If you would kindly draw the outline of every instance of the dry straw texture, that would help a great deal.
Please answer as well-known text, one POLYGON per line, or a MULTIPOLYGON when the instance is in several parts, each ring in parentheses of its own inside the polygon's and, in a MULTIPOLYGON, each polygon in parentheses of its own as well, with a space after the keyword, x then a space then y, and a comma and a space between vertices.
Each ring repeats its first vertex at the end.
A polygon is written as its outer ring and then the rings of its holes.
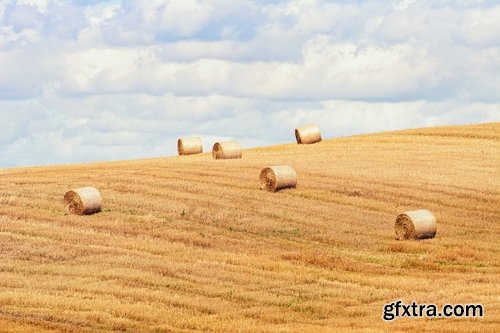
POLYGON ((322 139, 319 127, 315 124, 311 124, 306 126, 298 128, 295 129, 295 136, 298 144, 310 144, 318 142, 320 142, 322 139))
POLYGON ((92 187, 85 187, 71 190, 67 192, 64 197, 64 202, 67 207, 68 211, 73 214, 80 215, 84 215, 93 214, 101 211, 102 204, 102 200, 101 196, 99 192, 96 188, 92 187))
POLYGON ((393 132, 338 138, 305 147, 297 143, 245 150, 242 160, 214 161, 211 154, 103 163, 27 168, 0 169, 0 332, 66 333, 150 332, 497 332, 500 321, 499 227, 500 205, 500 123, 393 132), (484 318, 467 318, 415 320, 400 318, 389 323, 382 320, 383 304, 401 297, 423 303, 446 304, 481 303, 485 310, 484 318), (422 207, 437 213, 439 237, 426 241, 397 241, 393 230, 397 214, 422 207), (70 188, 67 183, 92 185, 102 191, 105 214, 96 214, 82 220, 81 216, 60 214, 63 194, 70 188), (297 172, 298 188, 277 193, 266 193, 259 189, 258 177, 263 167, 290 164, 297 172))
POLYGON ((218 142, 214 144, 212 154, 214 159, 237 159, 242 157, 242 150, 239 142, 235 141, 227 141, 223 142, 218 142))
POLYGON ((395 228, 396 234, 399 239, 421 239, 432 238, 435 236, 437 229, 436 219, 433 213, 427 210, 417 210, 413 211, 408 211, 398 216, 395 223, 395 228))
POLYGON ((297 184, 297 178, 295 170, 289 166, 272 166, 262 169, 260 175, 260 188, 271 192, 275 192, 282 189, 289 188, 295 188, 297 184))
POLYGON ((178 153, 180 155, 187 155, 198 154, 203 153, 203 146, 202 141, 200 137, 188 137, 186 138, 179 138, 177 143, 178 153))

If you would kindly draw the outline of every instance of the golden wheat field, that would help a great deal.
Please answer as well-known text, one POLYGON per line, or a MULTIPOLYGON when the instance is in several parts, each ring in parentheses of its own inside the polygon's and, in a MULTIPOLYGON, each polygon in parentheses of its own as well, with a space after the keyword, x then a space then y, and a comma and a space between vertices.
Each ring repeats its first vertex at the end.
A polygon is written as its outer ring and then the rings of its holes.
POLYGON ((245 150, 241 160, 213 160, 210 154, 116 162, 0 170, 0 332, 181 332, 342 331, 499 332, 500 320, 500 122, 480 125, 420 129, 332 139, 312 145, 289 144, 245 150), (383 304, 397 300, 437 304, 482 303, 485 310, 484 318, 400 318, 388 323, 382 319, 383 304), (433 210, 439 222, 436 238, 422 241, 397 241, 393 224, 398 213, 421 208, 433 210), (102 213, 88 216, 68 215, 62 202, 64 192, 71 188, 88 185, 98 187, 104 200, 102 213), (259 173, 264 166, 292 165, 298 176, 297 188, 274 193, 259 190, 259 173))

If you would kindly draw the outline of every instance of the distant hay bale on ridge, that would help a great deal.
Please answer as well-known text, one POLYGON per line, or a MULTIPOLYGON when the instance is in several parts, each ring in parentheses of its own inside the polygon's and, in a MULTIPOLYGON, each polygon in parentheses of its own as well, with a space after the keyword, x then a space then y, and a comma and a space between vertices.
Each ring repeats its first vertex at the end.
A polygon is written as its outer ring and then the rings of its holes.
POLYGON ((177 143, 178 155, 187 155, 198 154, 203 153, 203 146, 202 141, 200 137, 183 137, 178 139, 177 143))
POLYGON ((99 192, 96 188, 92 187, 85 187, 81 188, 73 189, 66 192, 64 196, 64 202, 69 212, 73 214, 80 215, 87 215, 96 213, 101 211, 102 205, 102 200, 101 196, 99 192))
POLYGON ((271 166, 263 169, 262 170, 259 177, 260 183, 260 188, 267 191, 274 192, 287 188, 295 188, 297 184, 297 178, 295 170, 289 166, 271 166))
POLYGON ((420 239, 433 238, 437 231, 437 226, 436 219, 433 213, 430 211, 422 209, 423 210, 408 211, 397 216, 395 224, 395 231, 398 239, 420 239))
POLYGON ((311 144, 322 141, 321 133, 319 128, 318 126, 314 124, 310 124, 303 127, 297 128, 295 130, 295 134, 296 140, 298 144, 311 144))
POLYGON ((213 147, 212 154, 214 159, 238 159, 242 157, 242 149, 238 141, 226 141, 224 142, 216 142, 213 147))

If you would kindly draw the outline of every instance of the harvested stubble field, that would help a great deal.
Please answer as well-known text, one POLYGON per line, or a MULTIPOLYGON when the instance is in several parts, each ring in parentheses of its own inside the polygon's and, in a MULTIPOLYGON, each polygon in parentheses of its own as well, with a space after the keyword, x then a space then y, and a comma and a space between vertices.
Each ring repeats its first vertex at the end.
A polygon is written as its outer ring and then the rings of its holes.
POLYGON ((211 154, 108 163, 0 170, 0 332, 95 332, 120 331, 133 332, 198 331, 343 331, 347 330, 445 332, 499 332, 500 318, 500 123, 471 126, 449 127, 385 133, 328 140, 312 145, 291 144, 246 150, 241 160, 213 160, 211 154), (481 303, 485 306, 485 318, 460 318, 448 319, 402 318, 389 323, 382 320, 383 304, 397 300, 436 304, 481 303), (394 222, 398 212, 420 208, 432 210, 438 219, 437 238, 421 241, 396 241, 394 222), (104 212, 90 216, 67 215, 61 199, 67 189, 88 185, 100 188, 104 203, 104 212), (259 173, 264 166, 290 164, 298 173, 298 188, 275 193, 259 190, 259 173))

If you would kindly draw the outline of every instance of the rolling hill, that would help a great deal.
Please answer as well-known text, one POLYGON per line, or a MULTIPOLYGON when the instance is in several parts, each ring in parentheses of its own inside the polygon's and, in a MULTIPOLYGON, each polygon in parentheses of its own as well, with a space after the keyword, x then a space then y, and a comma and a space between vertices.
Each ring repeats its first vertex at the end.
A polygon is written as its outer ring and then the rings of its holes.
POLYGON ((289 144, 245 150, 241 160, 213 160, 210 154, 131 161, 0 170, 0 332, 63 332, 271 331, 343 331, 498 332, 500 325, 500 122, 480 125, 419 129, 331 139, 312 145, 289 144), (398 300, 437 304, 482 303, 485 309, 484 318, 398 318, 391 322, 382 321, 383 304, 398 300), (398 213, 421 208, 432 210, 438 219, 437 238, 419 241, 397 241, 393 224, 398 213), (103 212, 89 216, 67 215, 61 199, 67 189, 89 185, 99 188, 104 201, 103 212), (274 193, 259 190, 258 176, 263 166, 283 164, 292 165, 298 173, 298 188, 274 193))

